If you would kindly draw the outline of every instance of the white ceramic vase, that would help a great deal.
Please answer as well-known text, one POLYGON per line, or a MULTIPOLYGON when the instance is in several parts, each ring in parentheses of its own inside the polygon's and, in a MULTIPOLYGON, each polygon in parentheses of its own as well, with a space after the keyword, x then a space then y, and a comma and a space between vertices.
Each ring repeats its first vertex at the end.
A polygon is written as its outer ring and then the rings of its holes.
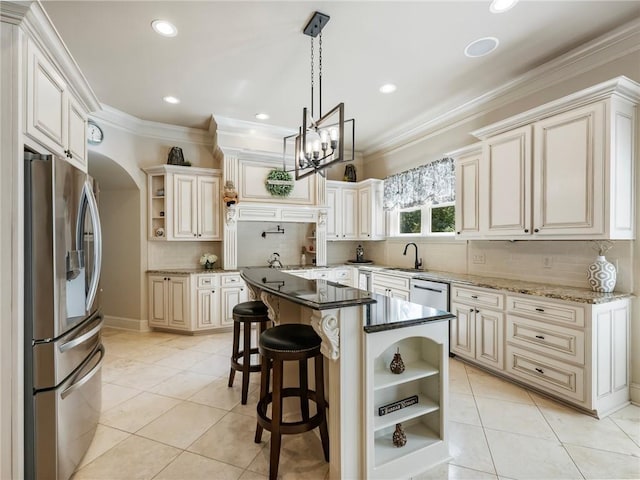
POLYGON ((588 281, 593 291, 607 293, 613 292, 616 282, 616 277, 617 273, 614 265, 606 260, 605 256, 599 255, 596 260, 596 261, 589 265, 588 270, 588 281))

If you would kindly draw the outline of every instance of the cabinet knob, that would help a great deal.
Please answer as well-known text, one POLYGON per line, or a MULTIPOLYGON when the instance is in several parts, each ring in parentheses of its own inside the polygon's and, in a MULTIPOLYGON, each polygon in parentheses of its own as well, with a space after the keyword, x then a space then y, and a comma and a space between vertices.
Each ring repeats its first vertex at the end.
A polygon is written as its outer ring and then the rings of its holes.
POLYGON ((472 313, 474 312, 474 308, 470 308, 469 312, 470 310, 470 313, 472 313))
POLYGON ((462 233, 459 231, 455 233, 458 235, 459 235, 462 233))
POLYGON ((543 370, 539 368, 535 368, 536 371, 541 374, 544 374, 544 371, 543 370))
POLYGON ((477 309, 475 309, 475 312, 477 313, 481 312, 477 309))
POLYGON ((196 237, 197 236, 194 232, 193 236, 196 237))
POLYGON ((524 229, 524 233, 529 233, 529 229, 524 229))
POLYGON ((472 295, 471 298, 476 299, 478 298, 477 295, 472 295))
POLYGON ((212 293, 215 293, 215 290, 211 290, 212 293))
POLYGON ((166 281, 167 279, 167 277, 165 277, 162 279, 166 281))
POLYGON ((201 237, 201 234, 198 234, 198 237, 201 237))
POLYGON ((545 339, 545 337, 541 335, 536 335, 535 338, 541 339, 545 339))
POLYGON ((539 231, 539 230, 537 227, 535 230, 534 228, 534 233, 538 233, 539 231))

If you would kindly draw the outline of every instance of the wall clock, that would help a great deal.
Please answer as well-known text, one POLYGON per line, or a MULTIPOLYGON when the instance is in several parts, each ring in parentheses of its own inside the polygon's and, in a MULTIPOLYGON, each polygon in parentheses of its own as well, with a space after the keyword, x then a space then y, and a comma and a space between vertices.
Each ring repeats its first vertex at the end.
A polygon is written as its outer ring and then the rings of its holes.
POLYGON ((99 126, 93 122, 89 120, 87 128, 87 141, 91 144, 95 145, 100 144, 103 140, 103 136, 104 138, 103 132, 99 126))

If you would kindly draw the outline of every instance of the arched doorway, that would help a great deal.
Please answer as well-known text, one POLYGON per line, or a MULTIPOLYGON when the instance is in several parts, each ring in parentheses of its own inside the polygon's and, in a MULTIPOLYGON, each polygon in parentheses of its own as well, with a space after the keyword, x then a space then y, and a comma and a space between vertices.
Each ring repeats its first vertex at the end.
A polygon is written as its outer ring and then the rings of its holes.
POLYGON ((111 326, 137 330, 141 329, 142 304, 141 271, 142 259, 141 244, 142 226, 141 211, 141 193, 139 187, 127 171, 114 160, 91 150, 88 157, 88 172, 99 183, 99 206, 103 235, 103 256, 101 282, 102 307, 106 324, 111 326))

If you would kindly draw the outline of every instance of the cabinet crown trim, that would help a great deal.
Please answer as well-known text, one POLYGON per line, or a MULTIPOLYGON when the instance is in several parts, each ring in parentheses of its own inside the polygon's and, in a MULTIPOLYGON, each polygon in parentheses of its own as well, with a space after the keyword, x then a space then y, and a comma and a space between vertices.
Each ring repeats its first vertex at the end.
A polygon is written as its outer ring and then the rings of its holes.
POLYGON ((221 176, 222 172, 220 169, 206 168, 187 166, 173 165, 166 164, 164 165, 149 167, 142 169, 148 174, 158 174, 167 173, 182 174, 205 175, 221 176))
POLYGON ((614 95, 632 103, 640 103, 640 84, 624 76, 620 76, 612 79, 544 104, 516 115, 474 131, 470 133, 480 140, 484 140, 495 135, 535 122, 544 118, 608 98, 614 95))

